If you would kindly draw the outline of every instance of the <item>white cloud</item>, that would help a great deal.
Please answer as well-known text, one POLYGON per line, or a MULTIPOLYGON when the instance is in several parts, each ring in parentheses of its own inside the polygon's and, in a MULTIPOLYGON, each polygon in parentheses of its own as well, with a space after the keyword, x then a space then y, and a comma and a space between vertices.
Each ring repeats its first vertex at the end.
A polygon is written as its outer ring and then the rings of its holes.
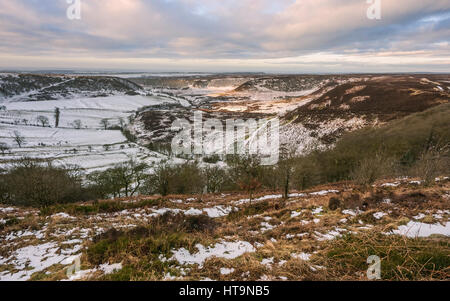
POLYGON ((214 65, 218 70, 232 66, 237 68, 289 70, 319 71, 321 63, 331 71, 341 71, 344 64, 352 64, 345 69, 359 68, 363 65, 378 70, 383 67, 392 70, 400 68, 435 71, 449 70, 449 40, 450 4, 449 0, 428 0, 418 1, 402 0, 390 1, 382 0, 382 20, 374 21, 366 17, 367 3, 363 0, 278 0, 208 0, 82 0, 82 21, 70 21, 65 17, 66 1, 43 0, 31 3, 25 0, 0 0, 0 57, 4 68, 28 64, 33 65, 45 64, 49 67, 64 65, 71 68, 84 65, 107 68, 112 65, 133 68, 135 61, 137 66, 169 68, 177 64, 181 68, 211 69, 214 65))

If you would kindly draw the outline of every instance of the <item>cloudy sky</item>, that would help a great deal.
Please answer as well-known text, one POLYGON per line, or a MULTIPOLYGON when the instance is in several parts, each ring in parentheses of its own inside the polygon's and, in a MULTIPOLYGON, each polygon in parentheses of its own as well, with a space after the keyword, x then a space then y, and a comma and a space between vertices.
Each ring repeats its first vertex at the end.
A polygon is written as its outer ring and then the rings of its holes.
POLYGON ((369 19, 366 14, 370 4, 365 0, 81 0, 81 20, 70 20, 67 16, 68 2, 77 0, 0 0, 0 69, 43 69, 47 68, 158 71, 229 71, 306 72, 450 72, 450 0, 381 0, 381 20, 369 19))

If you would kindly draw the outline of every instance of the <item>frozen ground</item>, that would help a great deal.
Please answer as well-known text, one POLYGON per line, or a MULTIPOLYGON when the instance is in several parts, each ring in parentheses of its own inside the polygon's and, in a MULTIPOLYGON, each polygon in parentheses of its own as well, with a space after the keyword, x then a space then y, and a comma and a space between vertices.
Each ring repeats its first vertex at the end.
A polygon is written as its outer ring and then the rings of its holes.
POLYGON ((60 123, 60 127, 74 128, 74 121, 79 119, 82 123, 82 128, 101 129, 100 120, 105 118, 109 120, 111 124, 117 124, 120 118, 127 118, 131 115, 138 109, 143 107, 156 105, 168 102, 168 99, 157 97, 135 96, 108 96, 110 97, 87 98, 83 98, 64 100, 40 101, 26 102, 10 102, 2 104, 6 109, 6 111, 0 111, 0 123, 16 123, 25 124, 24 119, 26 119, 28 124, 33 125, 38 125, 37 116, 44 116, 48 117, 52 126, 54 125, 54 112, 55 108, 61 109, 60 123))
MULTIPOLYGON (((446 194, 436 198, 429 208, 410 208, 402 201, 381 202, 375 207, 365 211, 355 208, 332 211, 327 206, 330 195, 339 196, 345 191, 353 191, 350 187, 334 186, 290 194, 289 201, 281 203, 279 194, 260 193, 251 203, 242 194, 189 196, 170 196, 164 199, 145 197, 116 201, 136 206, 125 210, 105 213, 100 212, 87 215, 78 215, 61 212, 44 216, 37 209, 0 206, 0 220, 6 221, 16 218, 20 223, 0 230, 0 280, 31 280, 42 279, 75 280, 94 279, 121 269, 130 264, 127 258, 105 261, 96 266, 89 264, 83 256, 95 236, 113 228, 125 231, 149 225, 153 219, 169 213, 193 216, 208 215, 218 226, 218 230, 212 237, 202 236, 202 240, 193 240, 192 248, 176 247, 165 253, 156 254, 165 268, 156 280, 197 280, 207 278, 217 280, 247 280, 251 271, 252 279, 266 276, 267 280, 293 280, 301 278, 301 274, 288 272, 291 266, 300 265, 318 273, 327 268, 318 265, 318 254, 323 248, 346 234, 383 233, 388 237, 398 235, 413 238, 439 237, 443 239, 450 237, 449 226, 450 210, 438 208, 444 204, 440 198, 448 199, 446 194), (253 214, 249 209, 258 207, 261 202, 279 206, 253 214), (74 270, 70 274, 70 266, 77 261, 81 261, 82 270, 74 270), (159 202, 148 203, 153 199, 159 202)), ((409 179, 399 181, 399 189, 378 185, 387 195, 394 189, 415 191, 409 179)), ((441 188, 429 189, 434 193, 448 191, 448 183, 441 188)))

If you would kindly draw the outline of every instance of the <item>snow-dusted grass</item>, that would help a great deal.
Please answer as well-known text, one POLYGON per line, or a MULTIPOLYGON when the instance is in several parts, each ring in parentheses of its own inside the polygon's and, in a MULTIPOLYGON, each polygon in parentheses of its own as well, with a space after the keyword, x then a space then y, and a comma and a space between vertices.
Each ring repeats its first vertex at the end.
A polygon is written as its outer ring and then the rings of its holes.
POLYGON ((84 279, 88 278, 98 271, 100 271, 105 275, 107 275, 113 273, 122 269, 122 264, 120 263, 116 263, 118 264, 103 264, 96 268, 85 270, 81 270, 76 272, 67 279, 70 281, 72 281, 84 279))
POLYGON ((30 245, 17 250, 8 258, 0 258, 0 265, 6 264, 13 265, 15 270, 19 271, 15 273, 11 273, 8 271, 0 272, 0 281, 22 281, 29 280, 32 274, 42 271, 55 264, 61 264, 69 258, 71 254, 58 254, 59 248, 56 243, 50 242, 37 245, 30 245))
MULTIPOLYGON (((127 260, 127 252, 120 251, 116 255, 103 257, 99 262, 82 262, 84 270, 68 276, 69 280, 103 279, 103 275, 119 270, 123 261, 125 268, 119 275, 132 279, 149 280, 135 275, 152 273, 152 280, 197 280, 207 278, 217 280, 257 280, 264 276, 272 280, 284 278, 290 280, 310 279, 327 280, 327 272, 339 268, 327 255, 329 250, 336 250, 336 255, 346 255, 351 262, 357 256, 347 244, 360 241, 363 249, 376 238, 388 242, 384 245, 389 249, 391 242, 402 243, 407 240, 399 235, 415 238, 437 234, 449 236, 448 210, 441 207, 417 208, 402 207, 403 203, 393 202, 389 205, 381 202, 379 207, 362 213, 358 208, 332 211, 326 208, 330 196, 317 189, 317 196, 306 192, 295 194, 304 198, 295 197, 288 202, 279 202, 279 196, 270 193, 260 194, 256 198, 278 206, 250 216, 237 214, 228 219, 227 214, 254 204, 245 202, 234 207, 236 200, 242 199, 244 195, 203 195, 201 199, 193 196, 173 196, 162 203, 157 203, 115 212, 80 215, 60 209, 47 217, 39 217, 40 223, 35 228, 12 226, 0 238, 3 242, 1 250, 4 257, 0 257, 0 278, 5 279, 64 279, 67 266, 80 254, 89 254, 93 237, 112 228, 126 232, 137 227, 147 227, 152 220, 168 212, 190 215, 206 215, 215 219, 211 223, 215 226, 213 230, 195 232, 176 237, 176 244, 169 245, 165 251, 146 258, 136 258, 140 262, 131 265, 127 260), (388 235, 382 235, 386 231, 386 222, 401 225, 406 218, 426 221, 431 217, 443 223, 433 225, 413 222, 397 228, 388 235), (149 260, 153 262, 159 259, 164 270, 147 270, 149 260), (38 265, 35 261, 36 254, 41 254, 43 261, 38 265), (21 263, 30 261, 29 268, 21 263), (55 258, 46 258, 53 254, 58 254, 55 258), (367 224, 366 218, 370 218, 371 225, 367 224), (29 270, 36 275, 27 274, 29 270), (43 249, 41 253, 35 249, 43 249)), ((7 219, 12 215, 23 216, 23 208, 4 207, 0 209, 0 218, 7 219)), ((446 238, 436 237, 432 239, 417 240, 425 250, 437 240, 446 238)), ((445 253, 441 246, 436 246, 429 254, 445 253)), ((401 245, 394 249, 402 252, 408 249, 401 245)), ((161 234, 170 231, 161 225, 161 234)), ((417 189, 409 184, 404 189, 417 189)), ((363 263, 371 253, 363 256, 363 263)), ((385 191, 392 191, 392 187, 386 187, 385 191)), ((439 200, 432 201, 442 205, 439 200)), ((345 269, 343 275, 349 275, 345 269)), ((132 203, 133 199, 124 202, 132 203)))

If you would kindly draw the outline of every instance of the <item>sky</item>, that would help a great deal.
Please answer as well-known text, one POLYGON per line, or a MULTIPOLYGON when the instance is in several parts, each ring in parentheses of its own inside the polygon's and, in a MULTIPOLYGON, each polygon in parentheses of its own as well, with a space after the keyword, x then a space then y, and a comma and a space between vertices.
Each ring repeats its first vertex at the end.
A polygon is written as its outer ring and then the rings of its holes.
POLYGON ((43 70, 47 69, 112 70, 158 72, 166 71, 219 72, 329 73, 368 72, 450 72, 450 0, 445 0, 0 0, 0 69, 43 70), (68 9, 74 7, 75 1, 80 1, 80 19, 67 18, 68 9), (380 1, 380 18, 368 18, 368 10, 374 8, 374 1, 380 1))

